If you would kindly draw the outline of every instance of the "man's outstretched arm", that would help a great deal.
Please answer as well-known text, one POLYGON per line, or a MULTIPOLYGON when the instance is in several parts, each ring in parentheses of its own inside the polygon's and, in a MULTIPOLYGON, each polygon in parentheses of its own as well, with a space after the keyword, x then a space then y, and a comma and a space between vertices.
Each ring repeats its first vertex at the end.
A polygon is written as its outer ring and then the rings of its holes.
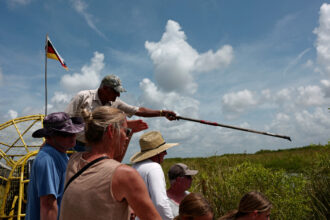
POLYGON ((172 111, 168 110, 155 110, 143 107, 139 107, 138 111, 134 114, 137 116, 146 117, 165 117, 169 120, 176 120, 176 113, 172 111))

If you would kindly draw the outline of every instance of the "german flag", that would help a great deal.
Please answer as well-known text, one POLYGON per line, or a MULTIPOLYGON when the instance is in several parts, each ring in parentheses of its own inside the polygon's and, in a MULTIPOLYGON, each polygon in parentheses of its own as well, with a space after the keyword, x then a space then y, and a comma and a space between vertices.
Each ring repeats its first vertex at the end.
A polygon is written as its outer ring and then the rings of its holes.
POLYGON ((68 70, 68 68, 65 62, 64 61, 64 60, 56 50, 49 38, 47 35, 46 48, 45 46, 47 58, 58 60, 61 64, 63 68, 66 68, 64 69, 68 70))

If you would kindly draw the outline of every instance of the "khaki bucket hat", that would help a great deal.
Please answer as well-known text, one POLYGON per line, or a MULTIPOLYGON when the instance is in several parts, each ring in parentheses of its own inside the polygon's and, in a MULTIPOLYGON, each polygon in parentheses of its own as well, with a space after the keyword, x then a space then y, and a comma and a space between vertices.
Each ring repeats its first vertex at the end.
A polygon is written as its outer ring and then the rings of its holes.
POLYGON ((141 151, 134 154, 129 160, 133 163, 139 162, 154 156, 166 150, 179 144, 180 143, 166 143, 161 134, 159 131, 151 131, 142 135, 139 140, 141 151))

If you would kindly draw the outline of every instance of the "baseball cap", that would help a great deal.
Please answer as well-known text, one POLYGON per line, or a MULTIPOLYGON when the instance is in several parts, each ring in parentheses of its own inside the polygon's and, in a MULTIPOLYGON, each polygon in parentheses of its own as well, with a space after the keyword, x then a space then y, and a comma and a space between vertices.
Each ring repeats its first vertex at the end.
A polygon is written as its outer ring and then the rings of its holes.
POLYGON ((169 169, 168 174, 169 179, 172 180, 176 179, 177 177, 188 176, 196 175, 198 172, 198 170, 190 170, 186 164, 182 163, 176 163, 169 169))
POLYGON ((101 85, 106 86, 112 88, 116 91, 120 93, 121 92, 126 92, 126 91, 123 87, 121 83, 121 81, 119 77, 115 75, 112 74, 110 75, 105 76, 102 80, 101 85))

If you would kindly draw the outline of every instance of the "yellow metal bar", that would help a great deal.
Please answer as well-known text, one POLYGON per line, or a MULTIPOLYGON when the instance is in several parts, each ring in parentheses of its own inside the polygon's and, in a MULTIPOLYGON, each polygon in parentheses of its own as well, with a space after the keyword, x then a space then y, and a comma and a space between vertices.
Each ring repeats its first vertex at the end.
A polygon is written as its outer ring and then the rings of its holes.
POLYGON ((5 146, 10 147, 10 145, 2 142, 0 142, 0 144, 5 146))
MULTIPOLYGON (((26 146, 23 145, 16 145, 12 147, 18 148, 22 148, 26 146)), ((42 145, 29 145, 29 147, 39 147, 42 145)), ((8 146, 10 147, 9 144, 8 146)), ((0 144, 1 144, 1 143, 0 142, 0 144)), ((7 155, 8 155, 8 154, 7 153, 7 155)), ((25 154, 24 153, 24 155, 25 155, 25 154)))
POLYGON ((7 156, 5 152, 3 152, 0 148, 0 155, 2 159, 3 157, 6 161, 8 166, 9 165, 11 167, 13 167, 15 162, 10 158, 7 156))
POLYGON ((24 197, 24 183, 22 182, 24 179, 24 164, 26 164, 26 160, 25 159, 23 164, 22 162, 21 169, 20 181, 19 188, 19 197, 18 206, 17 217, 18 215, 17 219, 20 220, 20 216, 21 212, 22 204, 21 204, 24 197))
POLYGON ((38 152, 39 151, 35 151, 28 153, 23 159, 22 157, 21 166, 21 173, 20 177, 19 192, 18 210, 17 215, 18 216, 17 219, 20 220, 20 218, 22 215, 22 202, 24 198, 24 183, 29 181, 24 180, 24 177, 25 165, 29 158, 37 154, 38 152))
MULTIPOLYGON (((12 154, 14 155, 7 155, 7 157, 12 157, 25 156, 27 154, 14 154, 16 155, 12 154)), ((39 150, 38 148, 37 152, 39 150)))
POLYGON ((40 120, 42 122, 44 117, 45 116, 41 114, 39 115, 33 115, 21 117, 8 121, 2 124, 0 124, 0 130, 1 130, 12 125, 13 121, 15 120, 17 123, 22 122, 33 120, 40 120))
MULTIPOLYGON (((29 129, 35 124, 36 124, 37 120, 36 120, 32 122, 30 126, 26 128, 24 132, 22 133, 22 137, 26 134, 29 129)), ((12 147, 17 143, 20 138, 19 137, 11 144, 11 148, 12 147)), ((16 145, 15 147, 17 147, 16 145)))
MULTIPOLYGON (((29 151, 23 138, 23 137, 20 132, 15 121, 13 121, 13 125, 14 125, 19 136, 19 137, 21 140, 24 146, 25 146, 26 152, 30 152, 29 151)), ((10 149, 12 147, 11 145, 10 149)))
POLYGON ((4 177, 0 176, 0 179, 7 181, 8 181, 8 179, 4 177))
MULTIPOLYGON (((29 152, 25 157, 19 159, 14 165, 9 175, 8 179, 3 196, 3 201, 1 205, 0 214, 0 216, 5 216, 4 209, 5 211, 6 202, 10 189, 11 184, 11 180, 16 179, 18 178, 14 176, 13 175, 13 174, 15 170, 19 166, 23 166, 30 157, 35 155, 39 152, 37 151, 31 151, 33 152, 29 152)), ((20 184, 20 186, 19 197, 22 197, 24 192, 24 184, 22 189, 20 184)), ((24 171, 23 173, 21 171, 21 176, 23 175, 24 178, 24 171)), ((22 201, 22 198, 18 198, 19 200, 20 201, 22 201)), ((21 202, 18 203, 21 207, 21 202)), ((20 171, 24 170, 24 168, 20 171)), ((19 211, 21 211, 20 209, 19 211)))
POLYGON ((11 177, 10 180, 15 180, 20 179, 20 177, 11 177))
POLYGON ((14 210, 16 202, 18 198, 18 196, 15 196, 13 200, 13 202, 11 208, 11 210, 9 214, 11 216, 13 216, 8 219, 11 220, 12 220, 15 215, 14 214, 14 210))
POLYGON ((15 163, 9 175, 8 180, 6 184, 5 190, 3 196, 3 200, 0 211, 0 216, 5 216, 4 209, 5 211, 6 201, 6 200, 8 196, 10 188, 11 182, 11 178, 13 175, 13 173, 16 167, 16 165, 15 163))
POLYGON ((16 219, 21 219, 25 217, 25 213, 20 213, 22 212, 23 202, 26 203, 26 199, 24 198, 25 190, 24 190, 29 180, 25 175, 24 172, 26 170, 25 166, 29 158, 37 154, 39 150, 40 145, 36 146, 27 145, 29 144, 24 141, 24 137, 33 126, 40 121, 43 127, 43 123, 44 115, 33 115, 29 116, 26 116, 14 119, 0 125, 0 131, 10 126, 14 126, 19 137, 14 137, 14 141, 8 140, 13 143, 11 145, 5 140, 0 140, 0 145, 2 149, 0 149, 0 159, 4 159, 6 163, 11 169, 7 178, 0 176, 0 180, 6 181, 6 185, 3 187, 4 191, 1 196, 0 200, 2 200, 0 204, 0 219, 16 219), (19 190, 14 195, 14 200, 9 205, 7 200, 10 193, 10 191, 13 186, 13 181, 17 182, 19 178, 19 190), (25 148, 26 153, 6 154, 14 148, 25 148), (20 127, 17 123, 26 122, 28 121, 32 123, 25 124, 22 128, 25 130, 20 131, 20 127), (12 209, 8 215, 5 214, 5 208, 11 205, 12 209), (19 141, 20 139, 23 145, 15 146, 19 141), (15 174, 20 167, 20 174, 15 174))

